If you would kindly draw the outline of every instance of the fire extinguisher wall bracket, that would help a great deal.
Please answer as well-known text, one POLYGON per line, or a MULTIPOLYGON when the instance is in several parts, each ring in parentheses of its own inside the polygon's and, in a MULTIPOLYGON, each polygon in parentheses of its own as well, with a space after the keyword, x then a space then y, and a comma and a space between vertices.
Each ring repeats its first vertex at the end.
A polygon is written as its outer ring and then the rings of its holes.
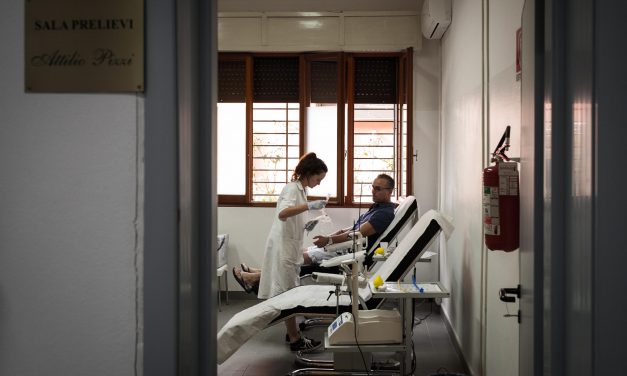
POLYGON ((509 149, 510 145, 509 140, 510 142, 510 131, 511 127, 508 125, 498 144, 492 154, 491 162, 495 162, 508 161, 510 158, 504 153, 509 149))

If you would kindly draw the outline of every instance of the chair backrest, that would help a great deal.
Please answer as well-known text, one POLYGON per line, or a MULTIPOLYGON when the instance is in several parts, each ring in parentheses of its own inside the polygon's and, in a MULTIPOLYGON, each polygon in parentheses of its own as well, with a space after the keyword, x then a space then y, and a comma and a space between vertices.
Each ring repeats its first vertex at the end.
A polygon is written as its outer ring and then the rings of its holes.
POLYGON ((217 260, 217 266, 218 268, 222 266, 227 264, 227 257, 226 253, 228 248, 229 236, 229 234, 219 234, 217 237, 217 253, 218 251, 217 260))
POLYGON ((378 274, 385 281, 399 281, 408 273, 416 262, 429 247, 429 246, 439 232, 442 230, 447 238, 454 228, 449 218, 435 210, 430 210, 422 216, 409 232, 405 235, 396 248, 382 265, 370 279, 374 280, 378 274))
MULTIPOLYGON (((372 275, 369 279, 369 283, 373 283, 376 278, 380 277, 386 282, 392 282, 401 281, 405 276, 413 267, 420 257, 428 250, 431 243, 436 239, 438 234, 442 231, 448 239, 454 228, 448 217, 434 210, 431 210, 423 215, 399 243, 395 250, 391 254, 372 275)), ((364 287, 359 289, 359 294, 361 299, 366 302, 367 309, 373 309, 378 307, 382 303, 383 299, 371 299, 372 293, 369 287, 364 287)))
POLYGON ((413 226, 419 214, 417 214, 418 210, 417 202, 415 196, 407 196, 395 209, 395 215, 393 220, 383 233, 380 235, 378 239, 367 247, 366 254, 366 258, 363 264, 367 267, 370 267, 373 263, 374 251, 379 247, 382 242, 390 243, 398 236, 400 232, 410 221, 412 218, 411 225, 413 226))

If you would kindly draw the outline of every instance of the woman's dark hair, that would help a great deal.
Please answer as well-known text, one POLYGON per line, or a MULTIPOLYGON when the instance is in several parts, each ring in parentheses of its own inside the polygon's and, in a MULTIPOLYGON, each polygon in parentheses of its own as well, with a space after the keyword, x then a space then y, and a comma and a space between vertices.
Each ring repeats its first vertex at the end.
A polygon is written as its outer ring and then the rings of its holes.
POLYGON ((295 181, 304 178, 324 172, 324 173, 328 172, 327 166, 322 160, 317 157, 315 153, 311 152, 302 156, 299 161, 297 165, 291 178, 291 181, 295 181))

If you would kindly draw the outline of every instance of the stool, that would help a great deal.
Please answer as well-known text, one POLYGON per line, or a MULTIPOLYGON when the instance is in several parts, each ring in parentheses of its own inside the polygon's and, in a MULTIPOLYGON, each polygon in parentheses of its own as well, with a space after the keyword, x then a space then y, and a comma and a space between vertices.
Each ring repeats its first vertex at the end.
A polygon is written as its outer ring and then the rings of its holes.
POLYGON ((218 287, 218 299, 219 311, 221 311, 221 285, 220 280, 222 276, 224 276, 225 286, 226 292, 225 290, 226 302, 227 306, 229 304, 228 295, 228 275, 227 271, 229 266, 225 264, 218 268, 217 267, 218 287))

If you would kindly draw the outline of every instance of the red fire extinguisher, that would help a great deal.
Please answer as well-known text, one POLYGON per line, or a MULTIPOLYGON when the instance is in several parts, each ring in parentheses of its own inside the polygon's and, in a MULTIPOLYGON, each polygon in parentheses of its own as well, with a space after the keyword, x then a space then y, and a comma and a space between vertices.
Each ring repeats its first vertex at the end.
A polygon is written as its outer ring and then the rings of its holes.
POLYGON ((492 155, 492 161, 494 165, 488 167, 483 170, 483 223, 486 248, 492 250, 513 251, 519 248, 519 177, 516 162, 511 161, 505 154, 509 147, 510 126, 507 126, 506 130, 492 155))

